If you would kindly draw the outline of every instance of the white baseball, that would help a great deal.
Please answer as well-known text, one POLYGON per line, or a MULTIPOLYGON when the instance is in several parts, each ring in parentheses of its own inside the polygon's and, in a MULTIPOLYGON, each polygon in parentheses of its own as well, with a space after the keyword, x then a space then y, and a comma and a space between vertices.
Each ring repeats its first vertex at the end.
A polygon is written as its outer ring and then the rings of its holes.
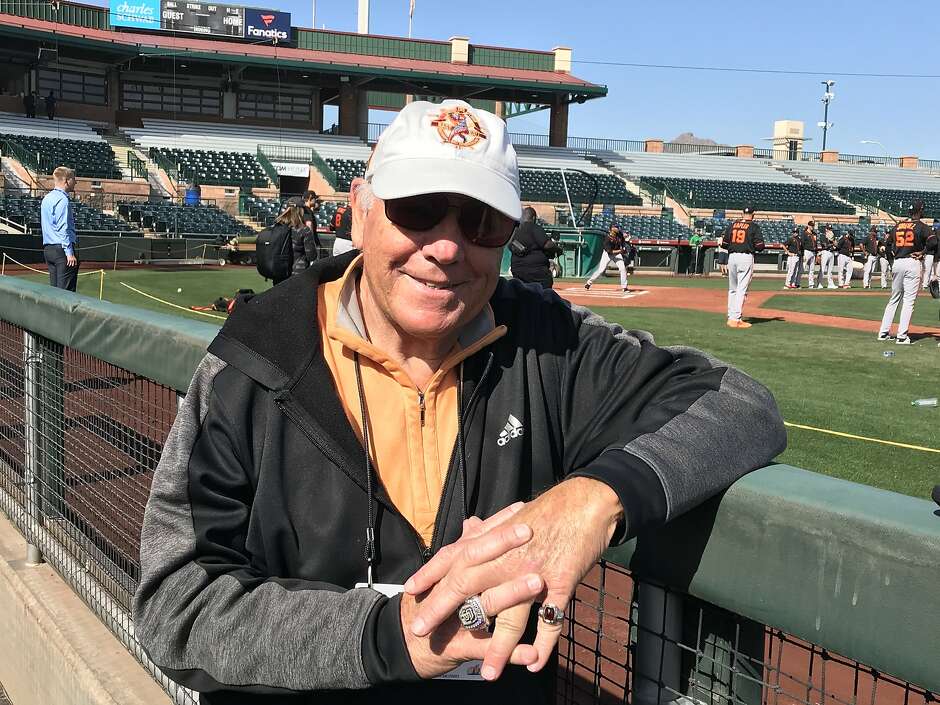
POLYGON ((177 288, 177 293, 182 293, 182 288, 177 288))

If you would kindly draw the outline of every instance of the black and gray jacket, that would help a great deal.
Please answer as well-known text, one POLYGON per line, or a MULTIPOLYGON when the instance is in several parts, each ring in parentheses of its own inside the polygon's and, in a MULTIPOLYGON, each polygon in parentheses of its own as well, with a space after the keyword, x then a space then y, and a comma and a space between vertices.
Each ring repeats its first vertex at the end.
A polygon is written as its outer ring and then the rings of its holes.
MULTIPOLYGON (((345 415, 321 353, 316 308, 318 283, 339 278, 356 254, 325 259, 238 308, 210 346, 180 407, 154 478, 141 537, 141 582, 133 604, 136 634, 151 659, 173 679, 202 693, 203 705, 229 704, 402 702, 425 703, 555 702, 552 668, 537 675, 511 666, 497 684, 418 680, 407 653, 399 616, 399 600, 353 585, 365 581, 364 537, 368 511, 364 451, 345 415)), ((744 474, 767 463, 785 447, 785 432, 774 399, 764 387, 740 372, 690 348, 658 348, 648 333, 624 330, 547 292, 512 281, 500 281, 491 302, 497 325, 506 324, 508 333, 463 363, 463 463, 456 452, 444 486, 433 544, 428 550, 379 485, 376 491, 376 582, 402 584, 435 550, 459 538, 464 511, 484 518, 518 499, 528 499, 573 473, 607 482, 621 497, 627 519, 620 540, 664 523, 721 491, 744 474), (501 433, 512 418, 524 430, 500 445, 501 433)), ((380 418, 380 402, 367 412, 380 418)))

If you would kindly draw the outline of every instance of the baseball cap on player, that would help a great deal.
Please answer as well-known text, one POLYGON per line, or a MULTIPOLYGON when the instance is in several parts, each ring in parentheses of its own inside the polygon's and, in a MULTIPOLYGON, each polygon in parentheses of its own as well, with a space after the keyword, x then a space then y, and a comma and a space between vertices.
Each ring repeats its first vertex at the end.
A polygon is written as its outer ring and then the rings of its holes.
POLYGON ((920 198, 916 198, 911 201, 909 209, 910 213, 919 212, 923 212, 925 207, 924 201, 920 198))
POLYGON ((439 104, 422 101, 412 102, 404 107, 380 137, 367 167, 365 178, 371 182, 374 195, 384 200, 434 193, 456 193, 481 201, 517 222, 521 216, 521 197, 516 153, 510 141, 505 122, 492 113, 474 108, 464 101, 446 100, 439 104))
POLYGON ((743 213, 746 214, 752 214, 756 211, 752 205, 745 205, 743 209, 743 213))

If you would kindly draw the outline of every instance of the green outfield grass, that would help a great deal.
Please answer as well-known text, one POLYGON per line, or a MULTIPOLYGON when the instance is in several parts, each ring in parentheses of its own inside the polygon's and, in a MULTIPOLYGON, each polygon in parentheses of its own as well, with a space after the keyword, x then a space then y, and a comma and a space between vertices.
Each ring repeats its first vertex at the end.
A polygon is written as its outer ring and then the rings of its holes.
MULTIPOLYGON (((890 291, 885 291, 883 296, 846 296, 838 294, 826 295, 815 294, 807 296, 796 293, 775 295, 764 303, 763 307, 790 311, 847 317, 880 322, 890 295, 890 291)), ((912 323, 916 325, 935 327, 940 327, 938 320, 938 302, 926 294, 920 294, 915 305, 912 323)))
MULTIPOLYGON (((927 447, 940 447, 935 431, 940 421, 940 409, 911 407, 912 399, 940 395, 940 350, 928 340, 907 348, 875 342, 872 334, 769 320, 743 332, 726 328, 723 315, 675 309, 617 308, 594 307, 601 315, 626 327, 650 330, 661 345, 682 344, 701 348, 755 376, 774 392, 785 419, 794 423, 927 447), (883 358, 885 348, 896 352, 890 360, 883 358)), ((904 449, 791 428, 789 446, 779 461, 845 479, 920 497, 928 497, 931 487, 940 481, 940 454, 904 449)), ((188 269, 184 271, 131 269, 106 272, 104 298, 111 301, 218 324, 223 322, 165 306, 124 288, 120 281, 177 305, 208 304, 220 296, 230 297, 239 287, 263 291, 270 286, 250 267, 227 267, 223 269, 188 269)), ((860 318, 879 320, 885 297, 851 297, 813 294, 808 296, 795 294, 772 297, 770 307, 846 316, 848 307, 860 318)), ((677 277, 632 277, 630 285, 725 287, 725 280, 677 277)), ((924 325, 936 324, 936 307, 931 300, 919 299, 914 322, 927 318, 924 325)), ((97 298, 98 276, 80 277, 79 292, 97 298)), ((757 280, 757 285, 782 286, 780 280, 757 280)), ((46 282, 46 275, 34 275, 31 280, 46 282)))
MULTIPOLYGON (((940 408, 911 407, 912 399, 940 395, 939 351, 932 342, 906 348, 877 342, 867 333, 772 321, 761 323, 743 332, 726 328, 723 315, 673 309, 595 308, 598 313, 626 327, 651 330, 659 344, 683 344, 701 348, 753 375, 773 391, 785 419, 794 423, 938 449, 936 429, 940 421, 940 408), (883 358, 885 348, 896 352, 891 360, 883 358)), ((789 446, 779 461, 837 477, 928 499, 932 486, 940 482, 940 454, 905 449, 790 428, 789 446)), ((746 425, 750 420, 743 416, 739 422, 746 425)))
MULTIPOLYGON (((200 269, 195 267, 177 271, 166 269, 121 269, 105 272, 103 298, 108 301, 219 324, 224 321, 188 311, 181 311, 147 298, 121 285, 123 282, 156 297, 187 308, 192 305, 209 305, 219 297, 231 298, 239 288, 251 289, 259 293, 272 285, 260 277, 254 267, 235 267, 218 269, 200 269)), ((94 274, 80 276, 78 282, 78 293, 97 298, 99 291, 99 276, 94 274)), ((36 274, 27 276, 30 280, 44 283, 48 282, 48 276, 36 274)), ((208 312, 217 315, 225 315, 215 312, 208 312)))

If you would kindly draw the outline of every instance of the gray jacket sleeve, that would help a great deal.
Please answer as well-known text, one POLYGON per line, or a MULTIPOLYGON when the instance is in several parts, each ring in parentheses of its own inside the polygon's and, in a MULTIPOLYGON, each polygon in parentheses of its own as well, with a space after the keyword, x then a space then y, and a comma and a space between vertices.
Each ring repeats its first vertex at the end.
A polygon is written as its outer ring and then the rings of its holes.
POLYGON ((256 693, 365 688, 371 685, 363 663, 362 645, 379 612, 387 613, 386 627, 398 628, 398 603, 368 589, 346 590, 337 586, 297 579, 270 578, 253 570, 244 544, 253 492, 248 477, 250 451, 244 429, 234 428, 212 387, 226 363, 210 353, 200 364, 186 397, 181 404, 154 477, 141 535, 141 580, 133 605, 136 634, 150 658, 172 679, 198 691, 235 690, 256 693), (213 513, 212 532, 198 536, 193 524, 196 513, 213 513))
POLYGON ((774 399, 766 388, 738 370, 694 349, 679 347, 657 348, 650 333, 624 330, 581 307, 571 307, 578 341, 567 353, 560 377, 565 467, 573 470, 572 475, 587 476, 606 482, 618 495, 625 510, 626 530, 616 538, 622 540, 670 520, 727 488, 741 476, 768 463, 786 447, 786 432, 774 399))

